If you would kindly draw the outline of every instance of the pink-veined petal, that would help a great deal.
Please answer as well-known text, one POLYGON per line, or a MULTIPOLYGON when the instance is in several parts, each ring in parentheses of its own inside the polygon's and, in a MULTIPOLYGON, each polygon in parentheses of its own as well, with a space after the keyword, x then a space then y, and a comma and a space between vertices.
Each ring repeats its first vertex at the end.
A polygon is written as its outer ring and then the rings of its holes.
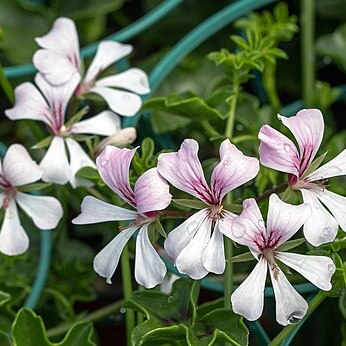
POLYGON ((279 252, 275 252, 275 257, 288 266, 298 272, 302 275, 308 280, 320 289, 326 291, 330 290, 332 287, 331 282, 331 278, 334 273, 336 269, 332 259, 326 256, 320 256, 304 255, 292 253, 279 252))
POLYGON ((180 148, 177 152, 160 154, 158 160, 158 172, 175 187, 192 195, 202 200, 208 204, 212 204, 214 201, 209 187, 205 179, 201 164, 198 158, 198 152, 199 146, 196 140, 190 139, 185 139, 180 148))
POLYGON ((201 279, 207 275, 208 271, 203 265, 203 252, 207 245, 210 240, 211 236, 212 219, 210 217, 206 217, 199 225, 198 229, 194 236, 189 242, 181 251, 177 257, 175 263, 177 268, 180 273, 189 275, 193 279, 197 280, 201 279))
POLYGON ((134 155, 138 148, 130 149, 125 148, 121 149, 111 146, 107 146, 102 152, 96 159, 96 164, 100 175, 106 184, 124 200, 131 205, 136 208, 135 196, 129 182, 129 171, 131 162, 134 155))
POLYGON ((70 177, 70 168, 68 160, 65 146, 65 142, 63 138, 55 136, 52 141, 45 155, 40 163, 40 166, 43 170, 42 180, 46 182, 51 182, 59 184, 65 184, 69 181, 70 177))
POLYGON ((315 189, 310 189, 310 191, 314 193, 323 204, 327 207, 338 223, 342 229, 346 232, 346 197, 337 194, 325 189, 321 190, 317 188, 315 189))
POLYGON ((253 157, 246 156, 233 144, 227 139, 221 143, 220 150, 220 162, 214 169, 211 178, 211 189, 215 199, 221 203, 222 199, 227 193, 252 179, 256 176, 259 170, 259 161, 253 157))
POLYGON ((298 143, 300 151, 300 167, 299 172, 301 176, 309 166, 314 158, 323 138, 324 128, 324 122, 322 113, 317 109, 303 109, 296 114, 296 116, 288 117, 278 116, 279 120, 292 132, 298 143))
POLYGON ((121 130, 121 122, 120 117, 116 114, 110 111, 103 111, 97 115, 82 121, 76 123, 72 125, 71 129, 72 133, 90 134, 94 134, 104 136, 109 136, 114 134, 121 130))
POLYGON ((143 70, 136 68, 132 68, 121 73, 103 78, 99 80, 94 84, 97 86, 110 87, 124 89, 141 95, 146 94, 150 92, 149 81, 147 74, 143 70))
POLYGON ((293 205, 283 202, 276 194, 272 194, 269 199, 269 204, 267 220, 267 245, 266 247, 274 249, 285 242, 293 236, 303 225, 310 216, 311 214, 311 208, 309 204, 293 205))
POLYGON ((107 283, 111 284, 111 279, 117 267, 122 251, 125 246, 127 242, 138 228, 137 226, 135 227, 129 227, 123 230, 109 243, 95 256, 93 264, 94 269, 96 273, 105 278, 107 283))
POLYGON ((141 214, 151 211, 156 211, 165 209, 169 205, 171 201, 172 196, 169 192, 169 186, 167 183, 157 171, 157 167, 150 169, 140 176, 136 182, 134 187, 134 191, 137 209, 137 211, 141 214))
POLYGON ((42 95, 36 87, 32 83, 26 82, 21 84, 15 88, 15 103, 14 107, 9 109, 5 110, 5 114, 10 120, 30 119, 43 122, 51 127, 53 126, 52 121, 50 115, 50 110, 48 105, 46 101, 42 95))
POLYGON ((29 239, 25 231, 21 225, 20 222, 16 205, 13 199, 9 204, 8 208, 6 208, 3 223, 1 227, 0 236, 0 252, 6 255, 11 256, 19 255, 23 253, 28 250, 29 244, 29 239))
POLYGON ((261 140, 259 148, 260 160, 261 164, 267 167, 298 176, 299 174, 299 155, 295 145, 291 140, 282 134, 278 131, 272 128, 268 124, 261 127, 258 137, 261 140))
POLYGON ((136 114, 140 109, 142 105, 141 97, 131 92, 120 90, 113 89, 108 87, 96 86, 90 89, 90 93, 95 93, 101 96, 105 101, 108 105, 111 110, 123 116, 132 116, 136 114))
POLYGON ((311 215, 304 224, 303 229, 305 238, 308 242, 314 246, 319 246, 322 244, 330 242, 334 240, 336 236, 338 229, 338 224, 334 217, 329 213, 321 203, 313 192, 307 189, 301 189, 303 201, 311 206, 311 215))
POLYGON ((336 157, 313 172, 306 177, 306 180, 310 181, 322 180, 337 176, 346 175, 346 149, 345 149, 338 155, 336 157))
POLYGON ((3 163, 3 172, 6 180, 7 180, 14 186, 19 186, 27 184, 32 183, 38 180, 42 177, 42 169, 30 156, 25 147, 19 144, 14 144, 9 147, 6 153, 3 163))
POLYGON ((55 229, 63 215, 63 211, 62 207, 60 203, 56 198, 49 196, 39 196, 31 195, 17 191, 15 199, 18 204, 32 219, 35 225, 40 229, 46 230, 47 229, 55 229))
POLYGON ((206 218, 208 219, 209 209, 202 209, 190 217, 177 227, 170 232, 164 243, 165 250, 170 257, 175 260, 183 249, 187 246, 206 218))
POLYGON ((301 320, 304 316, 308 308, 308 304, 293 287, 289 282, 284 274, 281 270, 276 267, 269 266, 271 279, 273 287, 275 297, 276 305, 276 319, 278 323, 285 326, 291 323, 296 323, 301 320))
POLYGON ((98 156, 107 145, 111 145, 122 148, 127 146, 135 141, 137 134, 136 129, 133 127, 130 127, 122 129, 110 136, 102 140, 94 149, 95 155, 98 156))
POLYGON ((243 209, 241 215, 232 219, 228 218, 225 218, 219 222, 219 228, 222 233, 237 243, 248 246, 249 247, 257 252, 262 250, 266 245, 266 240, 267 240, 264 221, 255 199, 246 199, 243 203, 243 209))
POLYGON ((137 212, 116 206, 105 202, 95 198, 91 196, 86 196, 83 200, 81 207, 81 214, 72 220, 72 223, 77 224, 91 224, 109 221, 116 221, 135 220, 139 214, 137 212))
POLYGON ((97 52, 86 73, 83 83, 93 82, 96 78, 99 73, 104 70, 108 67, 115 62, 128 55, 132 52, 132 46, 130 45, 112 41, 102 41, 98 46, 97 52))
POLYGON ((76 28, 74 22, 68 18, 61 17, 56 19, 51 30, 47 34, 36 39, 36 41, 43 49, 37 51, 33 57, 33 62, 35 66, 40 72, 44 74, 46 79, 53 84, 62 84, 68 81, 75 72, 79 74, 80 66, 79 43, 76 28))
POLYGON ((96 168, 96 165, 86 153, 79 143, 74 140, 70 138, 66 138, 66 142, 70 158, 70 178, 69 180, 72 187, 75 188, 78 186, 93 186, 93 183, 87 180, 82 178, 76 177, 76 173, 83 167, 89 167, 96 168))
POLYGON ((267 272, 268 264, 267 266, 267 261, 263 256, 256 265, 250 274, 234 292, 231 296, 232 308, 234 312, 243 316, 248 320, 251 321, 257 320, 261 315, 263 310, 264 302, 264 291, 267 272))
POLYGON ((216 221, 214 228, 213 233, 209 241, 202 254, 202 263, 205 268, 210 272, 217 274, 221 274, 224 272, 226 263, 225 260, 224 246, 223 235, 218 228, 218 221, 216 221))
POLYGON ((151 243, 148 236, 148 224, 142 226, 137 236, 136 245, 135 270, 135 277, 137 282, 141 285, 149 289, 154 287, 162 282, 166 274, 167 270, 165 265, 151 243))

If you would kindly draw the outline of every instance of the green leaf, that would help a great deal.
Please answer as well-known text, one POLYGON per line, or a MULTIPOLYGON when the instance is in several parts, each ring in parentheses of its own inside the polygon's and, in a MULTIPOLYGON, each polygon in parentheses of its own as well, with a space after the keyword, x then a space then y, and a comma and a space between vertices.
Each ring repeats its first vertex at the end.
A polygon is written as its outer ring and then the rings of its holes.
POLYGON ((300 239, 296 239, 288 241, 282 244, 275 249, 275 251, 287 251, 292 249, 304 243, 305 243, 305 238, 298 238, 300 239))
POLYGON ((81 169, 77 171, 76 175, 77 177, 86 179, 94 181, 98 181, 102 180, 99 174, 98 173, 97 169, 96 169, 92 167, 82 167, 81 169))
POLYGON ((173 199, 173 203, 174 202, 177 204, 188 208, 199 209, 207 208, 208 206, 207 204, 202 201, 198 200, 190 199, 173 199))
POLYGON ((254 260, 256 258, 249 252, 247 252, 236 256, 234 256, 229 260, 235 263, 239 262, 243 262, 250 261, 254 260))
POLYGON ((3 346, 12 346, 12 344, 11 339, 9 335, 2 331, 0 331, 0 345, 3 346))
POLYGON ((67 128, 68 128, 74 124, 80 121, 84 116, 85 115, 89 112, 90 107, 87 105, 80 110, 67 121, 65 125, 66 127, 67 128))
POLYGON ((236 213, 240 213, 242 210, 242 205, 238 204, 227 203, 223 203, 223 205, 224 209, 225 209, 232 212, 236 213))
POLYGON ((335 64, 343 71, 346 72, 346 58, 345 54, 346 48, 346 22, 337 28, 334 32, 330 34, 324 35, 318 38, 316 44, 316 51, 318 55, 330 57, 335 64))
POLYGON ((165 238, 167 238, 167 234, 164 229, 159 219, 157 219, 155 223, 155 228, 159 233, 161 235, 165 238))
POLYGON ((52 185, 52 183, 32 183, 34 184, 29 184, 18 187, 19 190, 23 192, 28 192, 39 191, 44 189, 52 185))
POLYGON ((40 149, 45 148, 49 146, 53 138, 53 136, 49 136, 45 138, 44 139, 37 143, 33 146, 32 145, 32 149, 40 149))
POLYGON ((90 322, 80 322, 71 327, 62 341, 58 343, 54 343, 50 342, 47 336, 44 324, 41 317, 37 316, 34 312, 25 308, 19 309, 19 311, 12 325, 12 333, 13 343, 17 346, 95 346, 97 345, 91 340, 93 328, 90 322))
POLYGON ((150 122, 154 133, 159 135, 178 130, 186 127, 191 124, 191 120, 183 117, 181 116, 174 115, 166 112, 161 111, 159 112, 154 112, 150 117, 150 122))
POLYGON ((304 178, 310 174, 311 173, 315 171, 322 163, 324 159, 328 152, 326 152, 320 156, 315 160, 314 160, 303 175, 302 178, 304 178))

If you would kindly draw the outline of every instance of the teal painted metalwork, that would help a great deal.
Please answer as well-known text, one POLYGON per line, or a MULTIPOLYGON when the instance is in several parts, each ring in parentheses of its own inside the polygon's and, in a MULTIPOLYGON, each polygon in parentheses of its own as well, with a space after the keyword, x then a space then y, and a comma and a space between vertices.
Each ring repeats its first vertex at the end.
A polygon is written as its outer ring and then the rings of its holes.
MULTIPOLYGON (((159 5, 151 11, 136 21, 132 24, 121 30, 116 33, 106 37, 102 40, 113 40, 121 42, 127 41, 131 39, 141 33, 145 30, 151 27, 181 3, 184 1, 182 0, 165 0, 159 5)), ((5 67, 4 70, 5 76, 8 78, 14 78, 21 77, 29 75, 36 73, 35 67, 31 64, 24 65, 5 67)), ((81 49, 81 53, 82 57, 88 57, 92 55, 96 52, 99 42, 96 42, 85 47, 81 49)))

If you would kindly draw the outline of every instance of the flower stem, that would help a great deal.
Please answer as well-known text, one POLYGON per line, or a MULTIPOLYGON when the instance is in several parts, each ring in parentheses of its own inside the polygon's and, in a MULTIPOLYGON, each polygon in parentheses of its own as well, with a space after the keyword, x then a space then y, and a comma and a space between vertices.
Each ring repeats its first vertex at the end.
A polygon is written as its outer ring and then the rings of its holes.
MULTIPOLYGON (((129 253, 128 248, 128 243, 124 248, 121 257, 121 262, 122 278, 123 286, 124 300, 131 298, 133 289, 132 286, 132 281, 130 263, 129 253)), ((131 345, 131 335, 133 330, 135 326, 135 312, 130 309, 126 309, 125 317, 126 327, 126 333, 127 345, 131 345)))
POLYGON ((313 105, 314 94, 315 76, 315 50, 314 43, 315 21, 315 7, 314 0, 301 0, 301 25, 302 29, 301 36, 301 49, 302 71, 302 79, 303 95, 304 103, 306 107, 312 107, 313 105))
POLYGON ((283 183, 276 186, 276 187, 266 191, 261 195, 255 198, 256 201, 258 202, 263 200, 269 197, 273 193, 281 192, 282 191, 288 187, 288 183, 283 183))
POLYGON ((0 86, 10 103, 13 104, 14 102, 14 92, 12 86, 6 77, 3 70, 2 64, 0 62, 0 86))
POLYGON ((232 293, 233 287, 233 261, 232 263, 231 259, 233 256, 233 247, 232 240, 227 237, 224 237, 225 254, 226 262, 226 266, 224 274, 224 307, 227 309, 231 309, 231 304, 230 297, 232 293))
MULTIPOLYGON (((284 341, 289 335, 294 330, 300 325, 298 324, 292 324, 287 326, 271 341, 271 343, 267 346, 278 346, 282 345, 284 341)), ((306 314, 300 323, 303 323, 316 309, 324 300, 327 296, 326 295, 323 291, 320 291, 311 301, 309 305, 309 307, 306 314)))
POLYGON ((235 114, 238 96, 239 96, 240 87, 238 82, 236 78, 233 78, 233 93, 230 99, 230 108, 227 119, 225 131, 225 136, 229 138, 230 139, 232 139, 233 135, 235 118, 235 114))
POLYGON ((81 316, 80 319, 74 321, 63 323, 55 327, 48 330, 47 331, 47 336, 50 338, 58 336, 63 334, 67 332, 72 326, 78 322, 83 321, 92 322, 94 321, 101 320, 109 315, 113 313, 118 312, 123 304, 123 300, 120 300, 94 311, 89 314, 85 316, 81 316))
POLYGON ((220 133, 211 125, 209 121, 205 120, 201 122, 201 125, 207 134, 211 137, 216 137, 220 136, 220 133))

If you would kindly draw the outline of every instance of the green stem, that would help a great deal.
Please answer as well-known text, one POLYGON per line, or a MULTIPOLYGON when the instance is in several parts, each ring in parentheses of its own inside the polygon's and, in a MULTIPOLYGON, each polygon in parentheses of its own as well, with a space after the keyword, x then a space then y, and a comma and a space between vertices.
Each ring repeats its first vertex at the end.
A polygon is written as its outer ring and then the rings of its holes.
POLYGON ((230 139, 232 139, 233 135, 235 118, 235 114, 237 102, 238 97, 240 89, 240 86, 236 78, 233 78, 233 94, 230 100, 230 108, 227 119, 225 131, 225 136, 229 138, 230 139))
POLYGON ((81 320, 64 323, 63 323, 55 327, 48 330, 46 335, 50 338, 58 336, 63 334, 67 332, 74 324, 78 322, 83 321, 91 322, 101 320, 109 315, 113 313, 118 312, 123 304, 123 300, 120 300, 97 310, 92 312, 84 317, 84 316, 79 319, 81 320))
POLYGON ((263 200, 269 197, 270 197, 271 194, 280 192, 284 190, 288 187, 288 183, 282 183, 271 189, 266 191, 261 195, 255 198, 256 201, 258 202, 263 200))
POLYGON ((233 287, 233 261, 232 263, 231 259, 233 256, 233 245, 232 240, 227 237, 224 237, 225 254, 226 262, 226 266, 224 274, 224 307, 227 309, 231 309, 231 303, 230 298, 232 293, 233 287))
POLYGON ((11 104, 15 103, 14 102, 14 94, 13 89, 11 85, 5 75, 3 69, 1 62, 0 64, 0 85, 6 96, 11 104))
POLYGON ((314 44, 315 22, 315 7, 314 0, 301 0, 301 25, 302 29, 301 36, 301 49, 302 71, 302 79, 303 95, 304 103, 306 107, 312 107, 314 98, 315 74, 315 49, 314 44))
MULTIPOLYGON (((128 247, 128 245, 126 245, 123 250, 121 257, 121 262, 122 278, 123 286, 124 300, 131 298, 133 290, 132 286, 132 282, 130 262, 128 247)), ((126 331, 127 345, 131 345, 131 337, 132 331, 135 326, 135 312, 130 309, 126 309, 125 317, 126 327, 126 331)))
MULTIPOLYGON (((280 346, 289 335, 294 330, 298 327, 299 324, 292 324, 287 326, 271 341, 271 343, 267 346, 280 346)), ((323 291, 320 291, 311 301, 308 308, 307 312, 304 317, 299 323, 303 323, 316 309, 324 300, 327 296, 326 295, 323 291)))
POLYGON ((278 121, 277 119, 277 115, 281 108, 281 104, 280 100, 278 96, 276 82, 276 65, 274 64, 267 64, 263 72, 263 85, 265 90, 271 106, 273 110, 273 119, 272 124, 274 124, 278 121))
POLYGON ((210 122, 206 120, 201 122, 201 125, 207 134, 211 137, 216 137, 220 136, 220 133, 216 130, 214 128, 210 123, 210 122))

